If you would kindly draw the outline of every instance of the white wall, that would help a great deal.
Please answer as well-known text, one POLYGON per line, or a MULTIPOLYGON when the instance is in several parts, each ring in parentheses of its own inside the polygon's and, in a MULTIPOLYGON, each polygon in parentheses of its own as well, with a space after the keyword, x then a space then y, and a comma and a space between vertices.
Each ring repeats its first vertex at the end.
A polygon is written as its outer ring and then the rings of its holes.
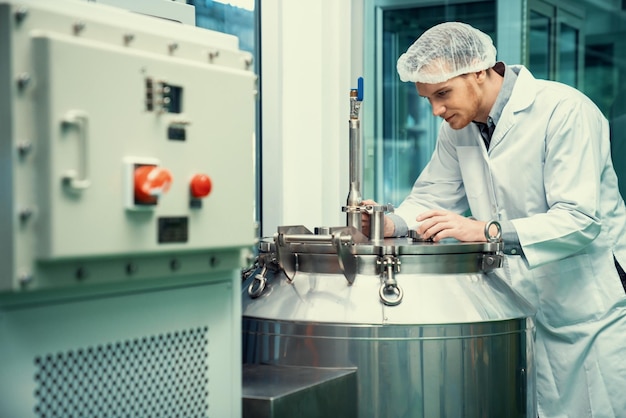
POLYGON ((262 202, 261 237, 272 236, 280 225, 304 225, 312 231, 317 226, 341 226, 346 224, 346 215, 340 210, 346 203, 349 187, 349 90, 356 85, 362 66, 362 8, 360 0, 262 0, 261 5, 261 59, 262 169, 262 202))

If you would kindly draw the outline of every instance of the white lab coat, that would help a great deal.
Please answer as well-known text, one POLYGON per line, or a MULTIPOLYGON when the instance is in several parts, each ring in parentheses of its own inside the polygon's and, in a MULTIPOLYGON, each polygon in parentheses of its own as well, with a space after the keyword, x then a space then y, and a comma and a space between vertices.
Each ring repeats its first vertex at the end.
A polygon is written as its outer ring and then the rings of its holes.
POLYGON ((433 157, 416 182, 411 193, 395 212, 405 220, 410 229, 417 227, 416 214, 430 208, 441 208, 463 213, 469 208, 473 216, 481 220, 511 220, 517 232, 525 256, 506 256, 504 266, 499 272, 512 286, 537 308, 535 353, 537 374, 538 410, 541 418, 626 417, 626 297, 614 264, 613 255, 626 268, 626 209, 618 192, 617 179, 611 162, 608 123, 594 104, 577 90, 555 82, 534 79, 530 72, 522 66, 512 66, 518 77, 511 96, 500 117, 487 153, 475 123, 456 131, 443 121, 433 157))

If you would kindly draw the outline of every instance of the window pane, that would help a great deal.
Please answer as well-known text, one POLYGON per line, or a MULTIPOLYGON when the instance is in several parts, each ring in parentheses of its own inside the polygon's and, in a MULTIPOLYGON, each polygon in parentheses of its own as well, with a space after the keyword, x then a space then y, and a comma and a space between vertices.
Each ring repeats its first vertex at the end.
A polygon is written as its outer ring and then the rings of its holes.
POLYGON ((239 38, 239 48, 254 54, 254 36, 255 32, 254 17, 254 0, 244 0, 220 2, 211 0, 187 0, 187 4, 194 5, 196 13, 196 26, 234 35, 239 38))
POLYGON ((377 201, 398 205, 409 192, 415 179, 430 159, 435 143, 440 120, 432 116, 429 103, 418 97, 413 84, 400 82, 397 76, 395 66, 398 57, 424 30, 440 22, 458 20, 472 24, 492 36, 498 48, 498 41, 495 36, 497 8, 511 19, 507 24, 524 23, 528 25, 523 32, 528 36, 519 43, 523 51, 507 51, 508 56, 523 56, 524 51, 528 53, 523 62, 538 79, 554 79, 578 88, 591 98, 610 121, 612 130, 611 144, 613 162, 619 178, 620 190, 626 197, 626 75, 626 18, 620 5, 600 6, 595 1, 585 0, 570 3, 557 0, 531 0, 520 2, 524 5, 516 11, 513 7, 519 4, 508 0, 471 2, 411 0, 371 0, 370 4, 379 5, 382 15, 382 54, 376 57, 381 74, 376 76, 376 91, 383 95, 374 99, 378 103, 372 137, 374 142, 374 161, 371 179, 364 182, 364 196, 373 196, 377 201))
POLYGON ((569 85, 573 87, 577 87, 578 66, 578 45, 579 31, 575 28, 566 24, 562 23, 560 25, 560 34, 558 46, 559 54, 559 68, 557 80, 569 85))
POLYGON ((383 11, 382 102, 382 137, 374 139, 379 143, 374 147, 380 155, 375 156, 378 160, 374 194, 377 200, 398 206, 410 191, 414 182, 429 160, 434 148, 441 119, 433 116, 429 101, 418 97, 414 83, 404 83, 399 80, 396 70, 396 60, 428 28, 444 21, 463 21, 476 27, 495 38, 495 1, 486 1, 449 5, 403 8, 383 11))
POLYGON ((530 46, 529 51, 529 68, 533 73, 536 78, 546 79, 550 79, 550 18, 535 11, 530 12, 529 42, 530 46))

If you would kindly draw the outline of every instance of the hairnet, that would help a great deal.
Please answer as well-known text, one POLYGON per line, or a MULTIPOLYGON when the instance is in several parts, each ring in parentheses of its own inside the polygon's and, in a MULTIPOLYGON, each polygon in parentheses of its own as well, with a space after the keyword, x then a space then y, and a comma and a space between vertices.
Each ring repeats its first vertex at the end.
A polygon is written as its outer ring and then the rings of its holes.
POLYGON ((496 53, 491 37, 467 24, 458 22, 448 22, 436 25, 424 32, 397 61, 397 69, 400 79, 404 82, 408 81, 433 84, 443 82, 459 75, 484 70, 495 65, 496 53))

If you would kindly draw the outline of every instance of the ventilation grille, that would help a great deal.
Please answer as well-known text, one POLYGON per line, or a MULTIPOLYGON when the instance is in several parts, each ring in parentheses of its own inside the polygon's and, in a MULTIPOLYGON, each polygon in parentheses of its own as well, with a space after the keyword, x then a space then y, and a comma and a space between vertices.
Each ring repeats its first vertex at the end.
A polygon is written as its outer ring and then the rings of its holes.
POLYGON ((198 328, 74 350, 68 352, 35 357, 36 403, 34 410, 37 417, 46 418, 108 417, 112 418, 135 417, 208 417, 208 327, 198 328))

